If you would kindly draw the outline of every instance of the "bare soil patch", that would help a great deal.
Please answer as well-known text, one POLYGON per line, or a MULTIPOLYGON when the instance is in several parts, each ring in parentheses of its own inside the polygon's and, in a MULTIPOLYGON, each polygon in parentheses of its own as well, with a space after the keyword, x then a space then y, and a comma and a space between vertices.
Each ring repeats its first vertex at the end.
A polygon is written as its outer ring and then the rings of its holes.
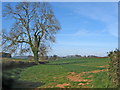
POLYGON ((70 72, 67 74, 70 74, 66 77, 71 81, 78 82, 89 82, 92 81, 88 79, 84 79, 83 77, 80 77, 84 74, 82 73, 77 74, 74 72, 70 72))
MULTIPOLYGON (((69 80, 70 81, 76 82, 75 87, 77 87, 77 88, 89 88, 87 85, 89 85, 93 80, 90 79, 92 78, 92 75, 90 75, 88 76, 89 79, 84 78, 83 75, 88 74, 88 73, 98 73, 103 71, 107 71, 108 69, 103 69, 103 70, 93 70, 94 71, 82 72, 77 74, 77 73, 74 72, 68 72, 67 78, 66 76, 60 76, 60 77, 53 77, 53 79, 54 81, 57 81, 58 79, 62 79, 66 77, 68 81, 69 80)), ((66 85, 68 87, 72 85, 71 83, 68 83, 67 82, 62 84, 57 84, 55 85, 55 83, 54 84, 51 84, 51 83, 47 86, 47 88, 54 88, 54 87, 59 87, 59 88, 66 88, 66 85), (55 85, 55 86, 54 85, 55 85)), ((73 87, 74 87, 74 86, 73 87)))
POLYGON ((54 87, 66 88, 65 87, 65 86, 69 86, 71 84, 67 83, 62 83, 64 84, 59 84, 54 87))
POLYGON ((91 73, 96 73, 104 71, 108 71, 108 69, 105 69, 101 70, 95 70, 86 72, 82 72, 82 74, 91 73))
MULTIPOLYGON (((87 88, 87 86, 84 86, 90 84, 91 81, 94 81, 90 79, 86 79, 82 77, 84 74, 91 73, 98 73, 103 71, 107 71, 109 69, 104 69, 102 70, 97 70, 85 72, 80 72, 82 73, 77 74, 74 72, 69 72, 67 77, 70 81, 79 82, 81 82, 77 85, 82 86, 87 88)), ((93 75, 89 76, 87 77, 89 78, 93 77, 91 76, 93 75)))

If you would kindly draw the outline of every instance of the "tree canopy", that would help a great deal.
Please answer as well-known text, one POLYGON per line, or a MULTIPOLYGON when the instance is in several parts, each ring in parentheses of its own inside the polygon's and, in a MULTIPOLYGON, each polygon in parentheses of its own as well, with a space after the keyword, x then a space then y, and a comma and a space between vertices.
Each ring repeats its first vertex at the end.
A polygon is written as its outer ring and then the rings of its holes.
POLYGON ((48 47, 50 42, 55 42, 55 35, 60 28, 61 28, 59 23, 55 16, 51 7, 49 3, 45 2, 18 2, 20 3, 15 3, 17 4, 13 7, 10 3, 5 6, 5 10, 3 10, 3 17, 7 17, 12 18, 15 20, 13 25, 9 32, 7 32, 3 31, 3 36, 2 34, 3 40, 2 42, 3 44, 4 51, 8 51, 11 53, 17 51, 18 49, 23 53, 27 52, 32 51, 32 52, 34 56, 34 61, 35 59, 37 63, 38 61, 38 54, 40 51, 40 47, 44 45, 44 46, 48 47))

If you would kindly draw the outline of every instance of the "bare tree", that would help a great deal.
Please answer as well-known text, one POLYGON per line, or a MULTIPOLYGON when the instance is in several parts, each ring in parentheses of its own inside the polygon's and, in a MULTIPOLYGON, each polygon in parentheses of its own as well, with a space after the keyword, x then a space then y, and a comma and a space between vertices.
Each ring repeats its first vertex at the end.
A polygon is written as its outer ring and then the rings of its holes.
POLYGON ((5 10, 3 10, 3 17, 7 17, 12 18, 14 19, 14 23, 10 31, 11 32, 4 32, 3 30, 3 42, 2 40, 4 50, 7 50, 12 53, 13 52, 17 51, 18 49, 22 52, 20 53, 31 51, 34 55, 34 59, 38 64, 38 55, 41 44, 44 43, 55 42, 55 35, 60 28, 59 22, 57 20, 49 3, 43 2, 19 2, 18 4, 17 2, 15 6, 11 6, 11 4, 10 3, 5 6, 5 10))
POLYGON ((47 57, 47 53, 49 50, 50 49, 51 49, 50 45, 47 45, 43 43, 44 44, 41 44, 39 49, 40 53, 39 51, 39 57, 42 57, 39 59, 44 60, 48 59, 45 57, 47 57))

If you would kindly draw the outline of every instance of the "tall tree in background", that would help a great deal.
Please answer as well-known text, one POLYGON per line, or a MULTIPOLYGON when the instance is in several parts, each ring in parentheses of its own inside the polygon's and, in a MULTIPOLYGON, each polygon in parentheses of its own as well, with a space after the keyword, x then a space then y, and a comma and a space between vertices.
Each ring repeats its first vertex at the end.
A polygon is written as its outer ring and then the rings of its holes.
POLYGON ((50 46, 47 45, 47 47, 45 44, 41 44, 40 49, 39 47, 40 53, 39 51, 39 56, 41 60, 46 60, 47 58, 47 53, 50 48, 51 50, 50 46))
POLYGON ((3 10, 3 17, 7 17, 12 18, 14 19, 14 23, 12 27, 9 32, 4 32, 3 30, 3 42, 2 40, 3 46, 3 50, 8 51, 11 53, 16 51, 18 48, 21 52, 21 53, 25 52, 32 51, 34 55, 34 59, 38 64, 38 54, 40 51, 40 47, 42 44, 46 44, 50 42, 55 42, 55 35, 58 30, 60 30, 60 26, 57 20, 49 3, 43 2, 19 2, 18 4, 17 2, 15 6, 11 6, 11 4, 10 3, 5 6, 5 10, 3 10))

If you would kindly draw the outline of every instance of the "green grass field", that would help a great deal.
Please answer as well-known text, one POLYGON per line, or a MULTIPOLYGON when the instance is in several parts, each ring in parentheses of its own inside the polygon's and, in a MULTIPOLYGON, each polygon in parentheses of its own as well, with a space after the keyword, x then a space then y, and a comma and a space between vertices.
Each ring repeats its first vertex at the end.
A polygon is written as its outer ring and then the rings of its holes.
MULTIPOLYGON (((65 58, 63 59, 54 61, 50 61, 48 62, 50 63, 37 65, 23 69, 21 69, 20 68, 21 72, 19 72, 19 69, 13 69, 15 70, 11 71, 8 71, 14 73, 11 78, 17 78, 19 81, 32 82, 36 83, 39 82, 43 84, 39 85, 39 84, 36 86, 33 85, 33 87, 46 88, 111 88, 113 87, 108 78, 108 73, 107 69, 108 67, 108 63, 109 59, 107 58, 65 58), (16 70, 20 74, 15 74, 15 72, 16 70)), ((8 72, 7 70, 6 72, 8 72)))

